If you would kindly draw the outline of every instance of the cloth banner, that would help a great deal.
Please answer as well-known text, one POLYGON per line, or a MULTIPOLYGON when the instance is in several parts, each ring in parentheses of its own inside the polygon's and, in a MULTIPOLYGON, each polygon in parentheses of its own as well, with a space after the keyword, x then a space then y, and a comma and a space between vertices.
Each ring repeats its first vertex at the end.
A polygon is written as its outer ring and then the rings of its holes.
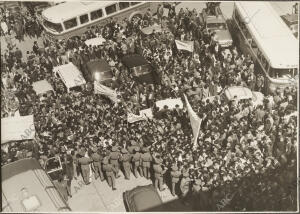
POLYGON ((152 109, 150 108, 146 109, 140 111, 140 115, 142 115, 146 117, 147 118, 152 119, 153 117, 152 109))
POLYGON ((95 37, 97 38, 93 38, 85 41, 85 44, 88 46, 95 46, 102 45, 106 40, 104 38, 100 37, 95 37))
POLYGON ((183 104, 180 98, 176 98, 178 99, 169 99, 161 100, 156 102, 156 105, 160 110, 164 108, 165 105, 168 106, 169 109, 174 109, 176 105, 179 105, 179 108, 183 108, 183 104))
POLYGON ((147 120, 148 119, 144 114, 142 115, 143 114, 139 115, 136 115, 132 113, 128 113, 127 117, 127 121, 130 123, 132 123, 143 120, 147 120))
POLYGON ((98 82, 95 81, 94 84, 94 88, 95 94, 101 94, 106 96, 110 99, 115 103, 119 101, 117 97, 117 92, 108 87, 107 87, 103 85, 98 82))
POLYGON ((18 141, 30 139, 34 139, 35 135, 35 131, 34 120, 33 115, 30 115, 26 116, 19 116, 3 118, 1 120, 1 144, 7 143, 10 141, 18 141))
POLYGON ((193 52, 194 48, 194 42, 192 41, 183 41, 175 40, 176 45, 179 50, 185 50, 191 52, 193 52))
POLYGON ((201 123, 202 121, 194 111, 191 106, 186 96, 187 95, 184 95, 187 107, 187 109, 191 124, 193 132, 194 139, 193 142, 195 148, 197 145, 197 139, 199 134, 201 123))

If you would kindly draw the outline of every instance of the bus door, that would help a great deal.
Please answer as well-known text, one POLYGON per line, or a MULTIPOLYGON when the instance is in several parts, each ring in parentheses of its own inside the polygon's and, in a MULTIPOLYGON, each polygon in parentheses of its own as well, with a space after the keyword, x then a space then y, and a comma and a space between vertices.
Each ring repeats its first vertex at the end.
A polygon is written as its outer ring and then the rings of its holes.
POLYGON ((59 174, 63 173, 63 169, 60 157, 59 156, 55 156, 55 157, 50 158, 46 160, 44 168, 45 168, 45 170, 48 174, 52 180, 57 180, 59 174))

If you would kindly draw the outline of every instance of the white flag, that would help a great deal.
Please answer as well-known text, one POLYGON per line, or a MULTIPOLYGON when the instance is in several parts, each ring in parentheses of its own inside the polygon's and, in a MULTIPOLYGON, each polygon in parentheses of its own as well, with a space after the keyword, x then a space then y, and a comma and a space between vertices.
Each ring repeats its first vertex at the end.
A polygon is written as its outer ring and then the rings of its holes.
POLYGON ((118 102, 117 93, 117 92, 108 87, 105 86, 95 81, 94 84, 94 88, 95 94, 101 94, 106 96, 114 102, 118 102))
POLYGON ((175 40, 177 48, 180 50, 185 50, 191 52, 193 52, 194 46, 194 42, 192 41, 183 41, 175 40))
POLYGON ((184 95, 187 107, 187 109, 191 124, 193 132, 194 139, 193 142, 195 148, 197 144, 197 139, 199 134, 201 123, 202 121, 194 111, 191 106, 186 96, 187 95, 184 95))
POLYGON ((143 120, 147 120, 147 117, 144 115, 136 115, 132 113, 128 113, 127 117, 127 121, 130 123, 132 123, 143 120))

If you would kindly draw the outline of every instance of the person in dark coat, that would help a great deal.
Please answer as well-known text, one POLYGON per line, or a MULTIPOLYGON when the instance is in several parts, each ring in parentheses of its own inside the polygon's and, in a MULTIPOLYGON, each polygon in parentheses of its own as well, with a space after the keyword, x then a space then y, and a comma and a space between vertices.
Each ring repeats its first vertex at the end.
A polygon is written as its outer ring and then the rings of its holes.
POLYGON ((82 152, 81 151, 80 156, 81 156, 78 161, 78 162, 81 166, 81 170, 83 177, 83 179, 86 185, 90 184, 89 180, 90 170, 89 164, 93 161, 89 158, 84 156, 86 155, 82 152))

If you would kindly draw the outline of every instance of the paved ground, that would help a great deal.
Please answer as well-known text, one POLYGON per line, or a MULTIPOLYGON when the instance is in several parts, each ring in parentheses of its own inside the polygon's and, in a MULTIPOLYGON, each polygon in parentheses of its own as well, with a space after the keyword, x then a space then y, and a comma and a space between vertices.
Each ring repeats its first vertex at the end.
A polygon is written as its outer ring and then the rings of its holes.
MULTIPOLYGON (((123 200, 123 194, 126 190, 130 190, 137 186, 149 185, 153 182, 142 177, 136 179, 132 174, 130 180, 125 180, 122 174, 121 177, 116 180, 116 184, 117 190, 113 191, 108 185, 106 181, 102 182, 98 179, 96 180, 92 180, 91 184, 87 185, 83 185, 82 178, 78 178, 78 180, 72 180, 72 191, 73 197, 69 199, 69 205, 73 211, 86 211, 84 212, 93 211, 99 211, 103 212, 107 211, 114 212, 126 212, 123 200)), ((160 195, 164 203, 172 201, 179 198, 171 195, 170 191, 167 187, 163 192, 159 192, 160 195)), ((178 206, 182 209, 189 209, 178 203, 173 206, 175 211, 178 206)))

